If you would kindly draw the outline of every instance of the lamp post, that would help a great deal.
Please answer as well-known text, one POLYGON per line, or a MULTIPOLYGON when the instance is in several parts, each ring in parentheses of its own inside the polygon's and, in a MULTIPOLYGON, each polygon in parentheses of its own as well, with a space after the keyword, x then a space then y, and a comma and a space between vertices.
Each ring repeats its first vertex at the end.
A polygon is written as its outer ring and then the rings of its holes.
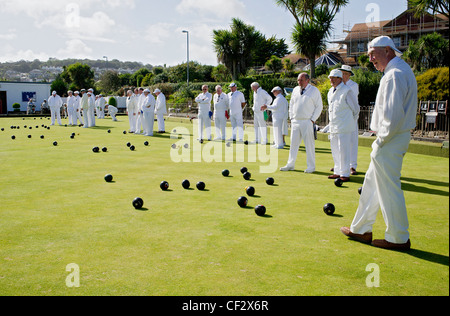
POLYGON ((106 71, 108 67, 108 57, 107 56, 103 56, 104 60, 105 58, 106 64, 106 71))
POLYGON ((187 87, 189 87, 189 31, 183 30, 182 32, 187 34, 187 87))

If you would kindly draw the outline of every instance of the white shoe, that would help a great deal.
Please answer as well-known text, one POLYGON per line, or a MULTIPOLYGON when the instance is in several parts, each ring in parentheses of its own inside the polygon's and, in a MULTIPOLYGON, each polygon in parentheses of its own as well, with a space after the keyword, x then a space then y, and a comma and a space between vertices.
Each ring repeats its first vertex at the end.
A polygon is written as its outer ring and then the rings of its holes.
POLYGON ((286 166, 282 167, 281 166, 280 171, 290 171, 294 170, 294 167, 286 166))
POLYGON ((315 170, 311 170, 307 169, 303 172, 306 173, 311 173, 315 172, 315 170))

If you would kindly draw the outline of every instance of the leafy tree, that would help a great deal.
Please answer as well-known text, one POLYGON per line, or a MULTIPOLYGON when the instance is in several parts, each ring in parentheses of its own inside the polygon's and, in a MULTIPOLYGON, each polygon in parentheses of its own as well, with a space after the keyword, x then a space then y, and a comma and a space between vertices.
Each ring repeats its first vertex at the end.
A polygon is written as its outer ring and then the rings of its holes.
POLYGON ((309 60, 311 77, 315 78, 315 58, 326 50, 326 40, 330 34, 332 29, 332 22, 339 9, 346 5, 350 1, 346 0, 275 0, 276 4, 284 8, 291 13, 296 21, 292 35, 292 40, 297 53, 305 55, 309 60))
POLYGON ((415 14, 416 17, 419 17, 424 13, 431 11, 433 14, 438 13, 445 15, 448 20, 449 16, 449 1, 447 0, 408 0, 408 3, 412 9, 412 10, 415 14))
POLYGON ((435 33, 428 34, 421 37, 416 41, 411 41, 408 48, 404 54, 404 58, 409 62, 410 62, 413 68, 419 71, 423 69, 427 69, 440 67, 448 65, 449 55, 449 40, 444 39, 441 34, 435 33))
POLYGON ((57 76, 57 77, 51 84, 51 91, 56 91, 58 95, 62 96, 66 94, 67 94, 68 88, 68 84, 60 77, 62 76, 57 76))
POLYGON ((109 70, 102 74, 100 78, 99 88, 101 89, 103 93, 105 93, 109 94, 114 92, 118 90, 121 86, 121 80, 117 72, 115 71, 109 70))
POLYGON ((282 70, 283 68, 283 64, 282 59, 274 55, 265 63, 265 68, 273 72, 274 73, 276 73, 282 70))
POLYGON ((94 72, 89 65, 78 63, 70 65, 66 68, 61 76, 66 83, 70 85, 71 89, 80 90, 84 88, 86 89, 90 88, 94 86, 94 72))
POLYGON ((211 75, 214 80, 218 82, 225 82, 230 81, 232 80, 231 75, 228 69, 225 65, 221 64, 219 64, 219 65, 213 68, 212 73, 211 75))
POLYGON ((263 34, 254 48, 253 57, 252 61, 251 66, 256 66, 263 65, 273 56, 281 58, 285 56, 290 53, 288 46, 285 42, 285 39, 278 39, 274 36, 267 39, 263 34))
POLYGON ((244 75, 248 67, 251 65, 253 56, 254 49, 261 40, 262 36, 260 32, 256 31, 255 27, 250 25, 246 25, 243 21, 237 18, 232 18, 231 30, 213 30, 213 45, 219 61, 222 63, 230 70, 233 80, 237 79, 240 75, 244 75))

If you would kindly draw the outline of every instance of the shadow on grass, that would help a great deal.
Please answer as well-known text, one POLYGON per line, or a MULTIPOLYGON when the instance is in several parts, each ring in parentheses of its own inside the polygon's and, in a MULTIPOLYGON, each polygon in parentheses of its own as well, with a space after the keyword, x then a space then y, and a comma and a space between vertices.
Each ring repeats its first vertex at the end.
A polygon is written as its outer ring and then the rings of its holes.
POLYGON ((447 256, 442 255, 425 251, 416 249, 412 249, 408 251, 406 251, 407 254, 417 258, 420 259, 439 264, 447 266, 449 266, 449 257, 447 256))

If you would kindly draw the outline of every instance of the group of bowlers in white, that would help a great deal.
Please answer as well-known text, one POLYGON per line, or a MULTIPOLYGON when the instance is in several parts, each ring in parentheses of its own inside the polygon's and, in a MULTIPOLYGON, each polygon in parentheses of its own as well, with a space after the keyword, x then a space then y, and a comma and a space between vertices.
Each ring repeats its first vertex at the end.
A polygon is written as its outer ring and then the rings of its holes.
POLYGON ((113 121, 117 121, 116 115, 118 111, 117 107, 108 104, 101 94, 96 96, 94 94, 94 90, 91 88, 87 90, 82 89, 81 92, 77 91, 74 92, 70 90, 68 91, 68 95, 65 105, 62 99, 55 90, 48 99, 48 103, 51 113, 51 125, 55 125, 55 120, 60 125, 62 125, 61 118, 61 108, 66 107, 69 124, 74 126, 78 125, 78 120, 84 128, 94 127, 95 125, 96 115, 98 119, 105 119, 105 112, 108 111, 108 113, 111 117, 113 121))
POLYGON ((139 134, 146 136, 153 136, 155 114, 158 122, 158 133, 165 133, 165 124, 164 115, 167 115, 166 100, 165 96, 158 88, 153 92, 156 96, 156 100, 149 89, 137 88, 134 91, 130 90, 127 91, 126 106, 130 129, 129 130, 130 133, 139 134))

